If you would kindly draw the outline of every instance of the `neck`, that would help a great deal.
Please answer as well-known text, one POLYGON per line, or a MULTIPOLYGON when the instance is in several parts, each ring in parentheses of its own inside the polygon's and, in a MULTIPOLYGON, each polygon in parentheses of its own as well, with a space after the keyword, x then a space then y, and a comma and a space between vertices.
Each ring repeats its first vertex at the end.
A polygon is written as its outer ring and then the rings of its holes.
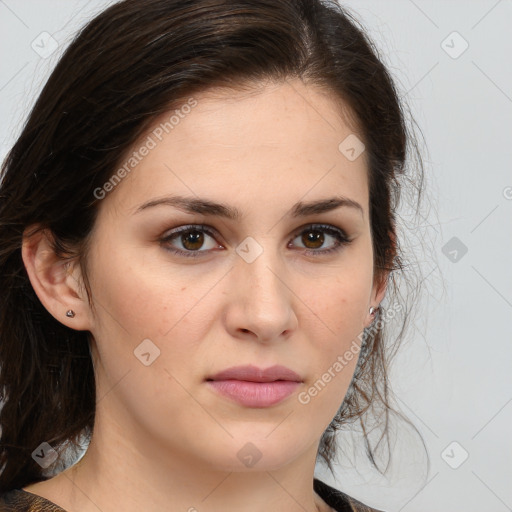
POLYGON ((116 510, 127 512, 159 512, 166 511, 211 512, 219 510, 236 510, 240 512, 261 512, 271 510, 275 512, 315 512, 331 510, 313 491, 314 470, 317 445, 312 446, 288 465, 274 470, 221 471, 202 460, 195 460, 188 452, 167 451, 162 448, 162 444, 146 438, 135 430, 116 423, 105 424, 99 408, 97 412, 94 432, 86 453, 78 463, 49 481, 31 486, 27 490, 46 497, 69 512, 92 512, 116 510))

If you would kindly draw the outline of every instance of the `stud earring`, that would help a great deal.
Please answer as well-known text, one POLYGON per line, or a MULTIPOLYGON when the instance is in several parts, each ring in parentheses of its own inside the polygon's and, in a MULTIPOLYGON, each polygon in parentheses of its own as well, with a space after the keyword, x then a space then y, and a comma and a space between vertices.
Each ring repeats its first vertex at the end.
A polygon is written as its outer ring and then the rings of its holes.
POLYGON ((371 306, 369 309, 369 314, 372 316, 376 314, 378 307, 371 306))
POLYGON ((66 312, 66 316, 70 318, 74 318, 75 316, 75 312, 73 310, 69 310, 66 312))

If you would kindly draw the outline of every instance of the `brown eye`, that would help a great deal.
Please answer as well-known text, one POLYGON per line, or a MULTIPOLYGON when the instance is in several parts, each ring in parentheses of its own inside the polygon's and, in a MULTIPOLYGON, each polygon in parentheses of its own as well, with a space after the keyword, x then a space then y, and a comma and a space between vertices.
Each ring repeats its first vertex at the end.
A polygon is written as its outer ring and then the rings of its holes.
POLYGON ((328 225, 312 225, 296 233, 294 240, 299 239, 299 249, 307 249, 302 252, 308 255, 319 256, 340 250, 343 246, 348 245, 351 241, 344 231, 334 226, 328 225), (328 244, 326 248, 324 244, 328 244))
POLYGON ((169 233, 164 237, 160 239, 166 250, 182 256, 203 256, 211 252, 212 249, 223 248, 216 242, 214 232, 207 227, 200 225, 191 225, 178 228, 169 233))
POLYGON ((201 248, 204 242, 204 233, 197 231, 190 231, 181 235, 181 242, 184 248, 188 250, 197 250, 201 248))
POLYGON ((302 237, 302 241, 308 249, 318 249, 323 245, 325 238, 324 234, 317 230, 308 230, 303 233, 302 237))

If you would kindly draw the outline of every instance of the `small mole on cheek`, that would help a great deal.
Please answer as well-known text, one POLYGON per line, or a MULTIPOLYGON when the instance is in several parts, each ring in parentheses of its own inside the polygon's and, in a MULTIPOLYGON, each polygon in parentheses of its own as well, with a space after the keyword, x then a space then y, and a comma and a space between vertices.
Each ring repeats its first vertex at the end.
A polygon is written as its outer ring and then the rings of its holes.
POLYGON ((181 288, 181 291, 184 291, 186 289, 186 285, 185 287, 181 288))

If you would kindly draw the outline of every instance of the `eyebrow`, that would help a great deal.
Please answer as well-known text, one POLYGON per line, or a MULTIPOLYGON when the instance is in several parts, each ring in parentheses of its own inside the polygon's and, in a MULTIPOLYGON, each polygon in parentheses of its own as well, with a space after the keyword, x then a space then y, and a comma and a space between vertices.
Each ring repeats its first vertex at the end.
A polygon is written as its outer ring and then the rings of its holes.
MULTIPOLYGON (((222 217, 235 221, 240 220, 243 216, 242 212, 235 207, 222 203, 213 202, 207 199, 195 197, 175 196, 170 196, 148 201, 139 206, 134 213, 135 214, 153 207, 164 205, 174 207, 187 213, 193 213, 205 215, 222 217)), ((340 196, 336 196, 329 198, 307 202, 298 202, 291 208, 289 214, 292 218, 303 217, 310 215, 328 212, 341 207, 346 207, 356 209, 364 216, 364 211, 361 205, 352 199, 340 196)))

